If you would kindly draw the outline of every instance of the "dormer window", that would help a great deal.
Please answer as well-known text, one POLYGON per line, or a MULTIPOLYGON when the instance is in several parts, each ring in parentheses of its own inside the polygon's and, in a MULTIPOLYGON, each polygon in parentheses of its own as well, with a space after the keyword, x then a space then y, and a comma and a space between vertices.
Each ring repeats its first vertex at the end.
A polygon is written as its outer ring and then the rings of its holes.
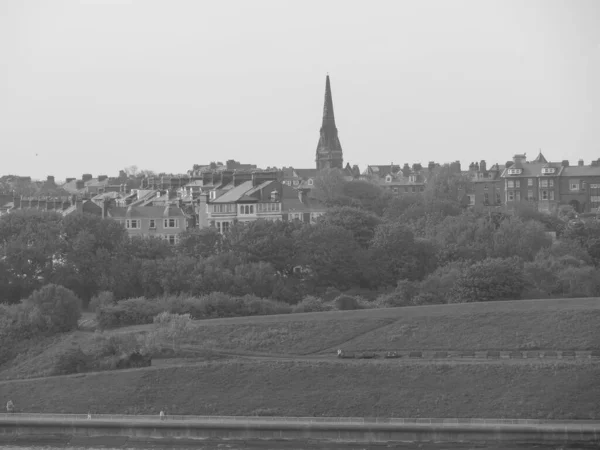
POLYGON ((546 168, 542 168, 542 174, 554 174, 556 169, 552 167, 548 167, 546 168))
POLYGON ((308 185, 312 186, 314 184, 313 179, 309 179, 308 181, 308 185))
POLYGON ((416 181, 417 176, 415 175, 410 175, 409 177, 409 181, 415 183, 413 182, 417 182, 416 181))
POLYGON ((518 168, 509 168, 508 170, 508 174, 511 175, 518 175, 522 173, 522 169, 518 168))
POLYGON ((389 183, 393 180, 392 179, 391 175, 387 175, 385 180, 388 184, 389 183))
POLYGON ((212 200, 216 199, 216 192, 217 191, 213 190, 211 191, 210 192, 210 199, 212 200))

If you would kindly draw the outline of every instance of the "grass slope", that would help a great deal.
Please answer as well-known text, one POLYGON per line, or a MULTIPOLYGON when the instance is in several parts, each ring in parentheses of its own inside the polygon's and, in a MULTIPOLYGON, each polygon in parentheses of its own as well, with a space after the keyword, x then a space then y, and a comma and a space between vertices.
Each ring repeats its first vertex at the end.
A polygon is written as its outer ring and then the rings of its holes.
POLYGON ((225 319, 199 322, 192 337, 187 341, 200 347, 245 351, 257 351, 284 354, 307 354, 321 352, 333 352, 338 347, 350 350, 507 350, 525 349, 578 350, 600 349, 600 299, 557 299, 557 300, 496 302, 352 311, 225 319))
MULTIPOLYGON (((338 347, 351 351, 418 350, 514 350, 518 349, 579 350, 600 349, 600 300, 595 298, 497 302, 317 313, 220 319, 197 321, 192 334, 186 342, 194 348, 205 350, 223 350, 241 354, 252 352, 286 355, 333 354, 338 347)), ((18 349, 13 349, 19 356, 0 366, 0 379, 29 378, 50 375, 59 354, 68 349, 80 346, 85 353, 92 353, 98 344, 94 333, 79 331, 50 339, 20 343, 18 349)), ((104 335, 138 333, 148 330, 153 326, 143 325, 108 331, 104 335)))
POLYGON ((0 398, 12 399, 21 412, 85 413, 89 409, 98 413, 113 413, 156 414, 163 408, 170 414, 235 415, 427 417, 539 418, 544 419, 600 419, 600 364, 572 362, 514 364, 494 363, 481 365, 468 363, 442 363, 416 364, 326 361, 232 361, 202 363, 196 366, 103 373, 25 381, 0 383, 0 398))

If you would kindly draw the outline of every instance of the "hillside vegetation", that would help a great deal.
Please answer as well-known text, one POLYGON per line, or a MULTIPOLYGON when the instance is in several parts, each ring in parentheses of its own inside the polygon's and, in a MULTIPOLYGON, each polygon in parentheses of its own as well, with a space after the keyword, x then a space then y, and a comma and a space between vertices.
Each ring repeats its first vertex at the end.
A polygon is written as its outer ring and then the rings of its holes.
POLYGON ((193 366, 111 372, 8 383, 0 383, 0 398, 12 398, 19 410, 28 412, 85 413, 89 410, 98 413, 157 414, 161 409, 170 414, 224 415, 335 416, 524 418, 557 419, 600 419, 600 364, 568 363, 507 364, 500 362, 486 364, 454 363, 404 364, 397 362, 375 362, 355 361, 351 363, 333 361, 240 361, 208 362, 193 366))
MULTIPOLYGON (((334 355, 337 348, 348 350, 517 350, 521 349, 566 350, 583 350, 600 349, 600 300, 592 298, 459 304, 417 307, 277 315, 194 321, 193 326, 181 343, 188 348, 206 352, 221 350, 240 355, 250 352, 292 356, 322 354, 334 355)), ((0 379, 30 378, 52 375, 57 357, 69 349, 78 348, 89 354, 97 354, 99 346, 111 336, 141 335, 152 329, 152 324, 123 328, 99 333, 78 331, 47 338, 22 342, 13 349, 16 356, 0 366, 0 379)))

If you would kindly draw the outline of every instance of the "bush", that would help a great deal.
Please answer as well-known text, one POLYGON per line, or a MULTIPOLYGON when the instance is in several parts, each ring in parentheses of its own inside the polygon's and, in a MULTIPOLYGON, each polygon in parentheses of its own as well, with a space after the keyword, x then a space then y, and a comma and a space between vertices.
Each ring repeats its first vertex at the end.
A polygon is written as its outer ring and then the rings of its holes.
POLYGON ((154 316, 161 312, 159 303, 155 301, 150 301, 142 297, 120 301, 116 305, 111 305, 100 307, 97 311, 96 316, 99 328, 104 329, 126 326, 152 323, 154 316))
POLYGON ((356 297, 343 294, 339 296, 334 300, 335 305, 338 310, 353 310, 362 309, 361 306, 360 299, 356 297))
POLYGON ((116 300, 114 294, 109 291, 103 291, 97 295, 92 298, 89 304, 89 310, 96 312, 100 307, 107 306, 111 306, 116 304, 116 300))
POLYGON ((293 309, 293 313, 318 312, 330 311, 334 308, 329 304, 324 302, 321 298, 313 296, 305 296, 293 309))
POLYGON ((174 296, 162 298, 158 300, 148 300, 143 297, 121 301, 114 305, 103 306, 98 309, 96 315, 99 328, 104 329, 133 325, 153 323, 154 317, 163 312, 174 314, 189 314, 192 319, 203 319, 233 317, 261 315, 286 314, 293 312, 291 306, 284 303, 248 295, 241 297, 236 297, 217 292, 200 297, 174 296))
MULTIPOLYGON (((70 331, 77 328, 78 322, 81 316, 81 300, 70 290, 58 285, 49 284, 33 292, 23 303, 25 307, 37 308, 43 320, 43 324, 38 321, 39 325, 49 332, 63 332, 70 331)), ((34 310, 29 312, 37 314, 34 310)))
POLYGON ((54 366, 53 375, 62 375, 85 372, 91 367, 91 358, 82 351, 81 348, 69 350, 59 356, 54 366))
POLYGON ((479 302, 497 300, 520 299, 526 285, 522 266, 518 258, 501 259, 497 258, 489 258, 472 265, 459 276, 451 293, 452 302, 479 302))

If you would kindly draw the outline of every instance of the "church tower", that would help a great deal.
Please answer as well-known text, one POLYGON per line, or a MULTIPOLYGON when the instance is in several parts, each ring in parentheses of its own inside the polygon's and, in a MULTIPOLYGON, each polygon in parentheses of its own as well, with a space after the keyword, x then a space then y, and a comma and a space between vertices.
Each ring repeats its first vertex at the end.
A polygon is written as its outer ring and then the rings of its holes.
POLYGON ((336 127, 335 122, 332 98, 329 75, 327 75, 326 80, 325 99, 324 104, 322 125, 320 131, 320 136, 316 151, 316 168, 319 170, 330 168, 336 168, 343 169, 343 154, 341 145, 338 136, 338 131, 336 127))

